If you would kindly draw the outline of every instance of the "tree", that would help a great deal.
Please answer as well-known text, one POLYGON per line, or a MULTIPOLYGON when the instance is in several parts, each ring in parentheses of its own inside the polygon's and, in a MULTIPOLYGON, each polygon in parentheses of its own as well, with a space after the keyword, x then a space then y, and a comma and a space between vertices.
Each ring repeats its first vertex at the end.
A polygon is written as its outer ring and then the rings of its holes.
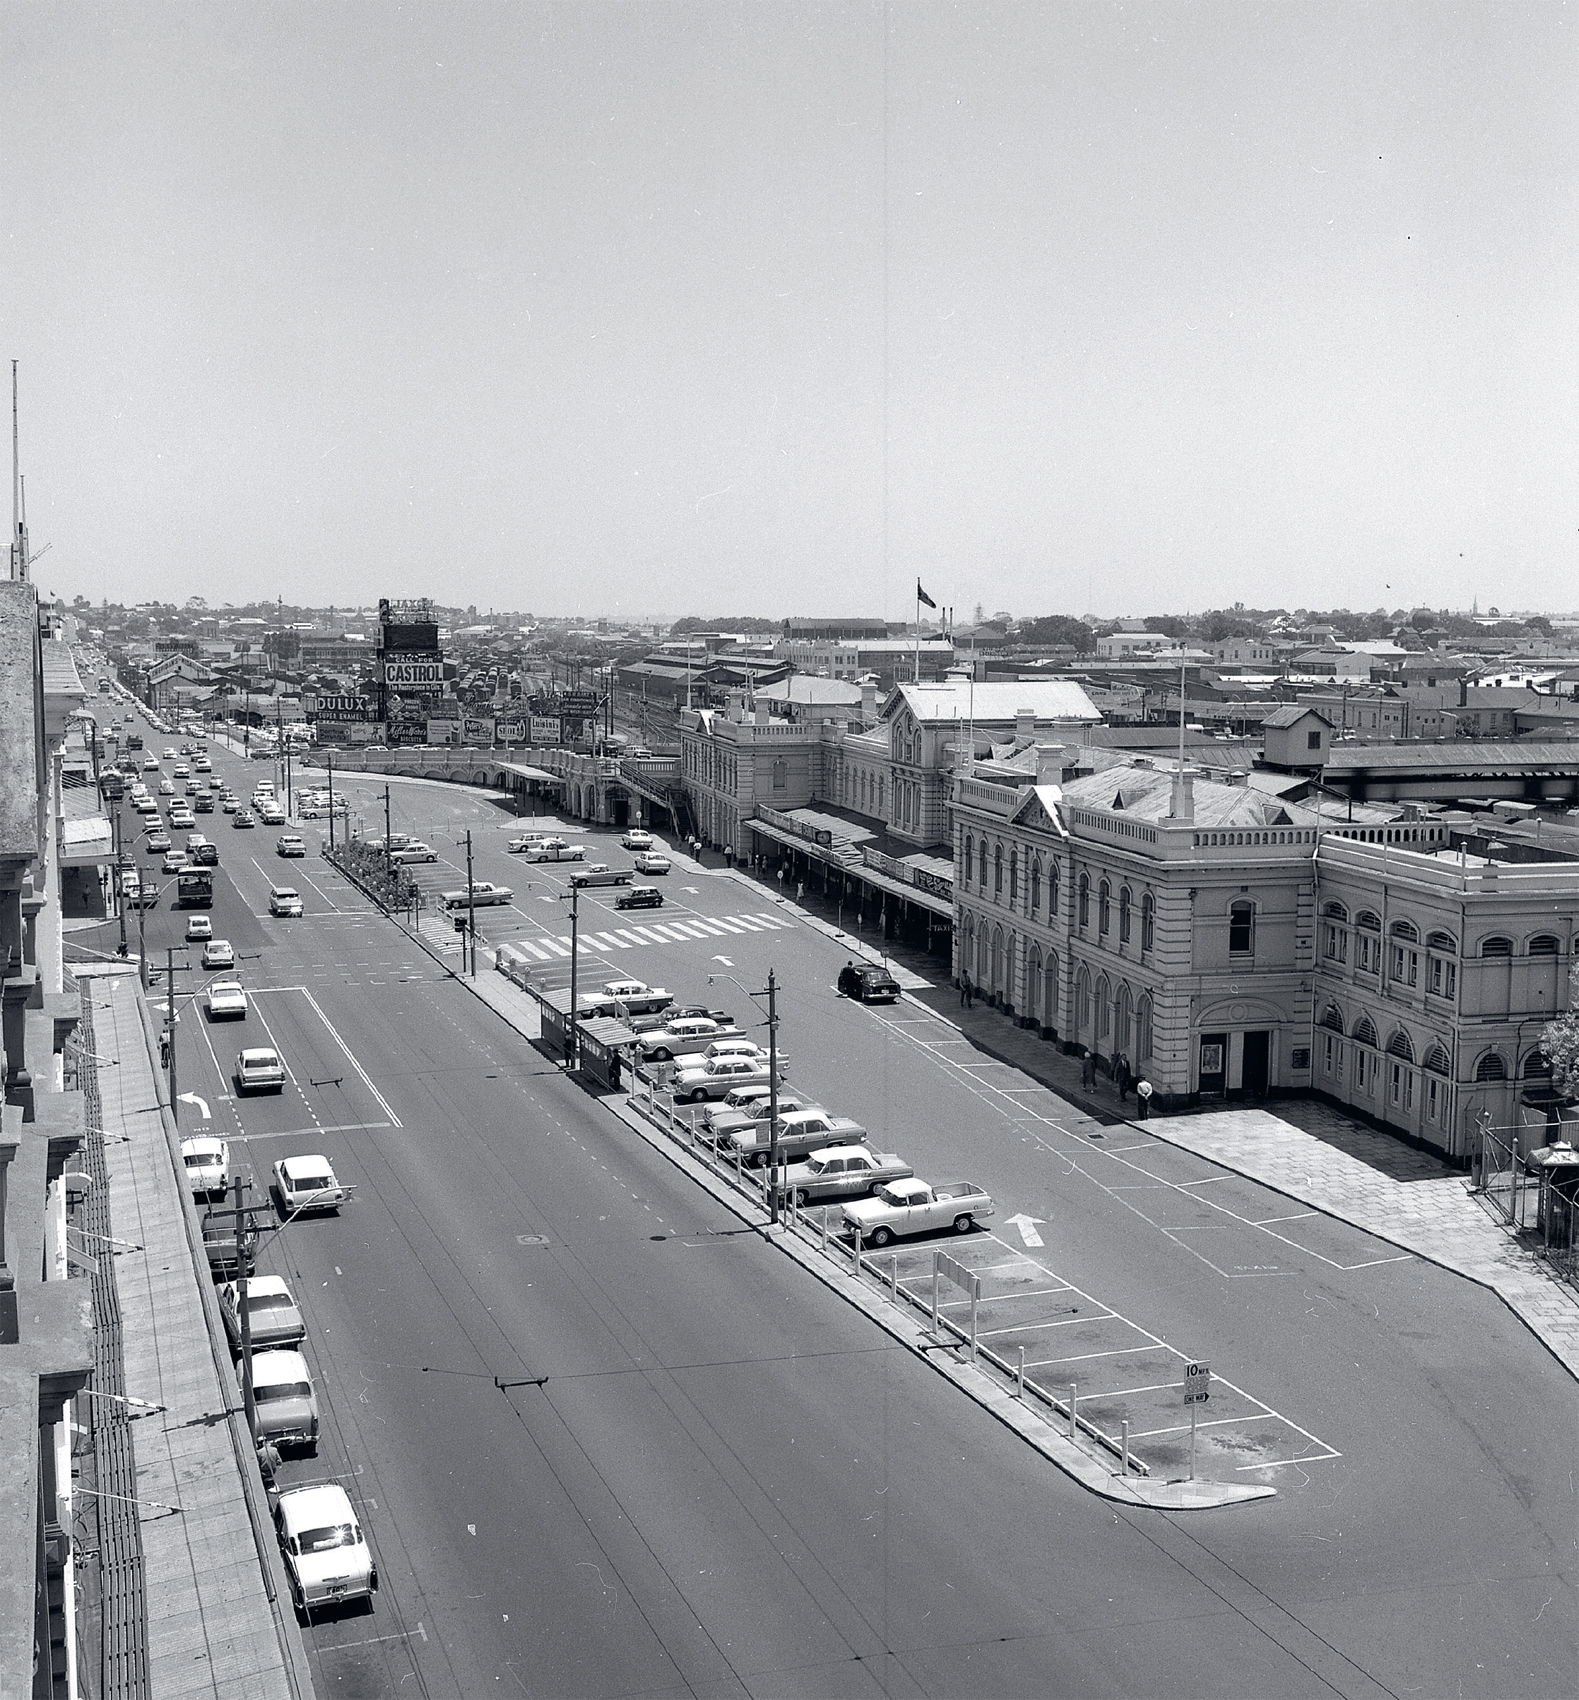
POLYGON ((1177 642, 1184 640, 1189 636, 1192 628, 1190 620, 1175 616, 1148 616, 1145 623, 1147 631, 1165 635, 1177 642))
POLYGON ((1540 1053, 1552 1064, 1552 1084, 1557 1091, 1568 1097, 1579 1097, 1579 1011, 1570 1011, 1544 1027, 1539 1042, 1540 1053))
POLYGON ((1016 638, 1022 644, 1033 647, 1062 646, 1073 648, 1077 654, 1091 653, 1095 642, 1094 632, 1082 621, 1070 616, 1054 614, 1022 622, 1016 638))

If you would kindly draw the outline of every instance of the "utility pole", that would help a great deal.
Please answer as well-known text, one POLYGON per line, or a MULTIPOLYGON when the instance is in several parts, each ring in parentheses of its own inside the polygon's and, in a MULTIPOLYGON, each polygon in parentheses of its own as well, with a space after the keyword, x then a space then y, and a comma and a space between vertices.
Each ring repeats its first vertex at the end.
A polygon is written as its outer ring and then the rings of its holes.
POLYGON ((327 758, 329 810, 329 823, 330 851, 332 856, 335 849, 335 811, 333 787, 333 764, 332 749, 325 753, 327 758))
POLYGON ((180 1122, 176 1091, 177 1081, 176 1040, 176 1015, 174 983, 173 945, 167 948, 166 998, 168 1090, 173 1121, 180 1122))
POLYGON ((116 903, 119 920, 119 936, 118 955, 124 959, 128 953, 123 882, 124 877, 121 809, 118 803, 113 815, 115 838, 115 865, 116 903))
POLYGON ((249 1308, 249 1282, 245 1249, 245 1235, 247 1225, 243 1178, 238 1174, 234 1181, 235 1213, 234 1217, 237 1254, 237 1284, 242 1354, 242 1386, 246 1418, 250 1436, 255 1444, 257 1440, 257 1420, 253 1378, 252 1341, 249 1308))
POLYGON ((571 1072, 576 1072, 579 1062, 578 993, 578 911, 580 886, 572 883, 570 896, 572 909, 570 1010, 569 1014, 570 1032, 567 1056, 567 1066, 571 1072))
POLYGON ((392 879, 392 854, 390 812, 390 790, 387 784, 384 788, 384 809, 386 821, 386 831, 384 837, 384 847, 386 863, 386 876, 392 879))
POLYGON ((780 1172, 780 1130, 778 1106, 778 1078, 776 1040, 777 1025, 776 1002, 776 978, 774 970, 770 968, 767 981, 770 1078, 769 1082, 770 1134, 769 1160, 771 1197, 770 1204, 770 1222, 776 1226, 780 1221, 782 1188, 780 1172))
POLYGON ((466 834, 468 924, 467 928, 470 947, 470 977, 474 980, 476 976, 475 925, 475 909, 473 879, 472 836, 469 828, 466 834))

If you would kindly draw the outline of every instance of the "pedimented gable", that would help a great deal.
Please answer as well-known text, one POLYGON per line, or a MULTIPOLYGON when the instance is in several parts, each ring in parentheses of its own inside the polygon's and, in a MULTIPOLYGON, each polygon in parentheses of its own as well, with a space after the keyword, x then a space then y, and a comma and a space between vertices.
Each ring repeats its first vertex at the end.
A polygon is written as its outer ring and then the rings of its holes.
POLYGON ((1067 832, 1057 812, 1061 797, 1060 787, 1040 784, 1028 789, 1010 817, 1013 823, 1034 830, 1040 830, 1057 837, 1067 837, 1067 832))

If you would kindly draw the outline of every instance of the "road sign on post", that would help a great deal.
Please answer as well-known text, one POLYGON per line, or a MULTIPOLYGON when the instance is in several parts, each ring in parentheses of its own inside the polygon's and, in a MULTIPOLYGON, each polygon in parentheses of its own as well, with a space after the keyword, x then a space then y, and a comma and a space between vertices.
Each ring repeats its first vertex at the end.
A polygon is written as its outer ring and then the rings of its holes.
POLYGON ((1185 1402, 1190 1404, 1207 1402, 1209 1398, 1210 1376, 1210 1366, 1206 1363, 1189 1362, 1186 1366, 1183 1389, 1185 1402))

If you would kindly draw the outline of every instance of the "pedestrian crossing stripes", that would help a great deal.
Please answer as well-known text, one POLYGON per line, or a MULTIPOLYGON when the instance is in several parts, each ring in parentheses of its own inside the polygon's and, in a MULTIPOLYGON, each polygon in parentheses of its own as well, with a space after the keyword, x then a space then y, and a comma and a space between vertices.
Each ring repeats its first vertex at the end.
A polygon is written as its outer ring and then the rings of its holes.
MULTIPOLYGON (((582 931, 579 940, 580 945, 606 951, 625 950, 644 945, 685 943, 729 935, 791 928, 795 923, 770 914, 754 913, 727 917, 688 916, 684 919, 598 932, 582 931)), ((572 938, 567 934, 556 936, 543 935, 514 937, 511 944, 545 962, 570 957, 572 938)))

